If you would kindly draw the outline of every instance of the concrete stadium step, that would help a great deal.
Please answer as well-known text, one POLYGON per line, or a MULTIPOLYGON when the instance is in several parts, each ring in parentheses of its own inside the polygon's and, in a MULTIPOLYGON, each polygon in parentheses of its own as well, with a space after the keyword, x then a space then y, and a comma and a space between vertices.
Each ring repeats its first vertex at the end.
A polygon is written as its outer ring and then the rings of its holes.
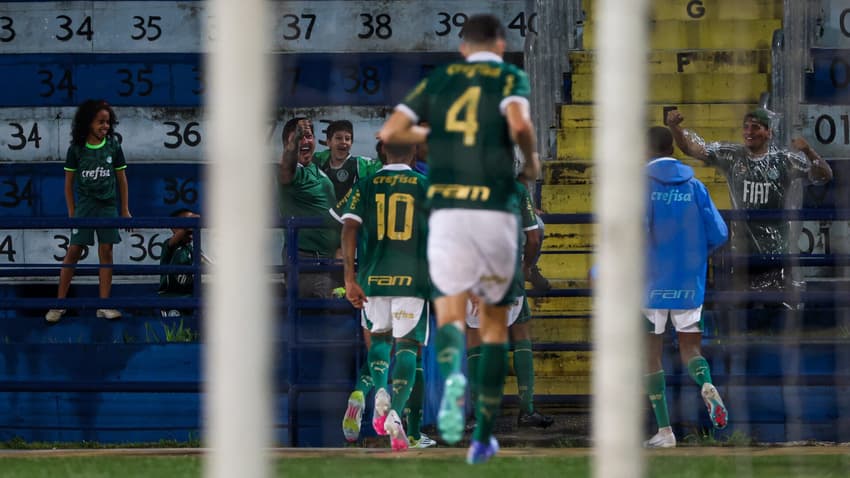
MULTIPOLYGON (((655 50, 650 52, 648 62, 650 73, 726 73, 737 74, 770 73, 771 61, 771 52, 766 50, 655 50)), ((592 74, 595 67, 596 53, 592 51, 574 51, 569 54, 572 73, 577 74, 592 74)))
MULTIPOLYGON (((663 124, 667 111, 675 106, 685 118, 685 126, 699 131, 703 128, 722 128, 736 126, 740 128, 744 115, 757 106, 755 103, 725 104, 679 104, 672 102, 667 105, 648 105, 647 119, 650 124, 663 124)), ((590 104, 565 104, 560 107, 560 128, 585 128, 597 126, 593 113, 594 106, 590 104)))
MULTIPOLYGON (((707 49, 712 50, 745 49, 752 50, 769 49, 774 31, 782 28, 782 22, 778 18, 767 20, 715 20, 693 21, 667 20, 653 22, 650 27, 650 50, 677 49, 707 49)), ((594 34, 595 24, 590 23, 585 25, 583 40, 584 49, 591 50, 596 48, 594 34)))
POLYGON ((582 279, 587 278, 589 272, 595 261, 593 254, 589 252, 582 254, 558 254, 544 255, 537 264, 540 269, 542 274, 547 277, 573 279, 582 279))
MULTIPOLYGON (((542 209, 548 212, 556 213, 593 213, 592 184, 579 184, 577 185, 544 185, 542 189, 541 198, 542 209)), ((719 209, 731 209, 727 185, 723 183, 711 183, 706 185, 715 203, 719 209)))
MULTIPOLYGON (((534 362, 535 377, 567 377, 586 376, 591 374, 591 362, 592 352, 588 351, 566 351, 564 352, 533 352, 534 362)), ((512 359, 509 359, 509 376, 515 376, 512 359)))
MULTIPOLYGON (((594 226, 590 224, 575 225, 567 224, 552 224, 545 227, 545 239, 543 243, 543 251, 567 251, 588 250, 593 248, 595 239, 594 226)), ((548 257, 552 254, 544 254, 548 257)))
MULTIPOLYGON (((768 91, 771 75, 763 74, 652 74, 649 79, 648 102, 676 104, 685 103, 756 103, 763 92, 768 91)), ((591 103, 594 99, 593 89, 594 81, 592 74, 572 75, 571 96, 572 103, 591 103)))
MULTIPOLYGON (((664 0, 652 0, 651 5, 651 18, 655 20, 680 20, 684 21, 705 20, 742 20, 781 19, 783 15, 783 0, 724 0, 702 1, 664 0)), ((596 7, 598 0, 584 0, 583 4, 588 18, 592 20, 596 15, 596 7)))
POLYGON ((590 319, 586 318, 582 319, 569 318, 559 319, 544 318, 539 316, 533 318, 531 327, 532 331, 532 341, 534 344, 555 343, 589 343, 591 335, 591 328, 590 319))
MULTIPOLYGON (((543 376, 539 375, 535 375, 535 395, 589 395, 592 391, 591 378, 589 374, 586 375, 543 376)), ((504 391, 505 395, 517 395, 516 377, 512 375, 506 378, 505 387, 504 391)))
MULTIPOLYGON (((531 309, 533 316, 561 314, 570 314, 574 315, 585 314, 590 314, 592 311, 592 297, 540 297, 529 299, 531 309)), ((535 326, 540 322, 553 319, 543 319, 534 322, 535 326)), ((582 286, 587 288, 587 285, 582 286)))
MULTIPOLYGON (((587 159, 592 158, 592 153, 594 138, 594 128, 566 128, 557 131, 557 156, 559 160, 569 160, 570 158, 587 159)), ((717 128, 694 128, 706 141, 711 142, 715 141, 730 142, 736 142, 741 140, 741 126, 717 128)), ((676 148, 675 152, 677 157, 685 157, 684 153, 676 148)), ((605 130, 610 132, 610 127, 605 130)))
MULTIPOLYGON (((594 164, 590 161, 550 161, 545 163, 544 168, 544 188, 555 185, 593 184, 594 175, 594 164)), ((686 159, 682 161, 693 168, 696 176, 699 180, 706 184, 713 183, 725 183, 725 178, 716 168, 705 166, 703 162, 691 159, 686 159)))

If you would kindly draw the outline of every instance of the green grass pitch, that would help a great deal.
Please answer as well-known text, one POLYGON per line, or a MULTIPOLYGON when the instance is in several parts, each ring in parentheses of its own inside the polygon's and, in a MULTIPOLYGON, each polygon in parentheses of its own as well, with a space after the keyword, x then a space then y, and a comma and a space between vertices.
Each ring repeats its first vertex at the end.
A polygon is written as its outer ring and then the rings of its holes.
MULTIPOLYGON (((567 476, 574 478, 591 476, 591 460, 587 450, 530 450, 527 455, 515 449, 484 465, 468 466, 463 462, 463 449, 447 450, 426 450, 403 454, 384 452, 366 453, 354 456, 350 453, 309 453, 302 457, 294 450, 276 458, 276 476, 298 478, 340 477, 403 478, 454 476, 498 478, 540 476, 567 476)), ((816 450, 777 454, 734 450, 730 452, 720 450, 716 453, 697 448, 693 453, 680 449, 672 453, 648 453, 647 476, 662 478, 746 478, 750 477, 791 478, 847 478, 850 474, 850 449, 837 449, 826 453, 816 450)), ((0 476, 7 478, 62 477, 71 478, 200 477, 202 473, 202 458, 197 455, 184 456, 170 455, 123 456, 90 454, 79 456, 22 454, 0 456, 0 476)))

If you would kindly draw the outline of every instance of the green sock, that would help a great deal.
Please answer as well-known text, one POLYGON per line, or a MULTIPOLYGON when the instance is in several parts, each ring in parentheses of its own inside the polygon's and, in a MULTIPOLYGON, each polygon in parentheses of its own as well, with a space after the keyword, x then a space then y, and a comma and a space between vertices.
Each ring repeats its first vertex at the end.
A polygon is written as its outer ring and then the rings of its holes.
POLYGON ((518 394, 520 402, 520 409, 528 413, 532 413, 534 409, 533 401, 534 387, 534 369, 532 348, 532 344, 530 340, 522 340, 514 342, 513 365, 515 370, 517 381, 518 394))
POLYGON ((688 371, 691 378, 701 387, 705 383, 711 384, 712 382, 709 364, 703 356, 696 356, 689 360, 688 365, 688 371))
POLYGON ((480 360, 481 356, 481 346, 477 346, 467 349, 467 373, 470 378, 468 382, 470 400, 473 405, 477 403, 478 393, 478 379, 477 381, 480 360))
POLYGON ((461 372, 461 357, 463 353, 465 340, 464 332, 453 323, 449 323, 439 328, 436 338, 437 356, 437 361, 442 378, 447 378, 450 374, 461 372))
POLYGON ((396 342, 396 350, 394 358, 394 365, 392 373, 392 383, 393 393, 391 407, 402 417, 404 409, 411 394, 415 381, 418 344, 404 341, 396 342))
POLYGON ((364 397, 369 394, 372 389, 374 385, 374 382, 371 375, 371 371, 368 358, 364 361, 361 367, 359 372, 359 376, 356 384, 355 391, 359 391, 363 393, 364 397))
POLYGON ((371 374, 376 389, 387 388, 388 382, 390 355, 392 347, 392 337, 389 335, 373 335, 368 355, 371 374))
POLYGON ((658 427, 663 428, 670 426, 670 423, 665 394, 666 386, 666 382, 663 369, 661 371, 645 375, 646 391, 649 397, 656 419, 658 427))
POLYGON ((422 407, 425 393, 425 386, 424 373, 421 356, 417 356, 416 361, 416 365, 415 382, 407 403, 408 407, 405 411, 407 418, 407 434, 417 440, 421 439, 421 424, 423 416, 423 411, 422 407))
POLYGON ((501 407, 505 378, 508 366, 507 353, 508 346, 504 343, 498 344, 485 343, 481 347, 481 365, 479 369, 479 397, 475 406, 476 412, 476 426, 473 438, 481 443, 489 443, 493 428, 501 407))

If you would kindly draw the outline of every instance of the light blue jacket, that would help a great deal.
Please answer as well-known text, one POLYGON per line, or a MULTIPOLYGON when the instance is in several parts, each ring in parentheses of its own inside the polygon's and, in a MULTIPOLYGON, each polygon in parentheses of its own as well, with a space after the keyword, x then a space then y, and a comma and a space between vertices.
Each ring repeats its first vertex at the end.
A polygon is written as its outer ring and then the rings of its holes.
POLYGON ((728 238, 728 229, 713 202, 705 186, 695 178, 693 169, 673 158, 656 158, 647 165, 649 180, 649 194, 646 217, 647 237, 647 276, 646 307, 652 309, 692 309, 703 305, 705 289, 708 258, 711 252, 725 243, 728 238))

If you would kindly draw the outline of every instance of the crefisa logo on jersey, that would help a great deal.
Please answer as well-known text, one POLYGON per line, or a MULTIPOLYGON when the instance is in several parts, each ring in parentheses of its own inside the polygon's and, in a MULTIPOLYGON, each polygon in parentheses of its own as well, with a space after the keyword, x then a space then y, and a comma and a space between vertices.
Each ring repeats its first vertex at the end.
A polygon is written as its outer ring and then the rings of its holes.
POLYGON ((87 179, 95 179, 109 177, 111 176, 111 170, 98 166, 97 168, 88 170, 81 171, 80 176, 87 179))
POLYGON ((657 191, 651 193, 651 200, 663 203, 669 205, 674 202, 692 202, 693 197, 691 192, 680 192, 677 188, 672 190, 663 192, 657 191))

